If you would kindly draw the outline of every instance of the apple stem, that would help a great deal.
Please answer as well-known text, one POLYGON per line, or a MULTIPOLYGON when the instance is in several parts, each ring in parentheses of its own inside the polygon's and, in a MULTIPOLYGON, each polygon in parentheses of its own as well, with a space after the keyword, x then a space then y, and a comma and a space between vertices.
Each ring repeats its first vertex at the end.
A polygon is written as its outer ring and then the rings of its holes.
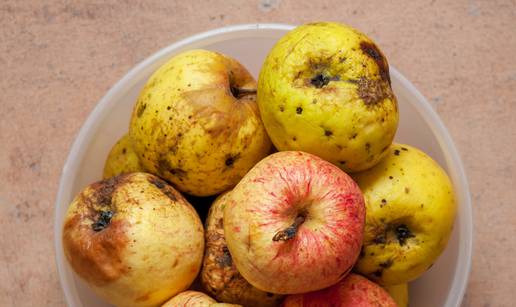
POLYGON ((247 95, 253 95, 257 93, 257 90, 255 89, 249 89, 233 87, 231 85, 230 89, 233 96, 237 99, 247 95))
POLYGON ((298 215, 295 220, 293 224, 287 228, 276 233, 273 238, 273 241, 286 241, 292 239, 296 234, 300 225, 305 221, 305 216, 303 215, 298 215))

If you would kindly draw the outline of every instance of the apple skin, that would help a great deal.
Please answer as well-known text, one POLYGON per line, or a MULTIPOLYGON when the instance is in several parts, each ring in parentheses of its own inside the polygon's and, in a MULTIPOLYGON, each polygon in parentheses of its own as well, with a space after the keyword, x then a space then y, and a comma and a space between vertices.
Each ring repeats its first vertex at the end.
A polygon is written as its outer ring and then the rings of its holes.
POLYGON ((397 307, 396 303, 383 288, 366 278, 356 274, 351 273, 336 284, 328 288, 313 292, 288 296, 283 303, 282 307, 324 307, 328 306, 337 307, 397 307))
POLYGON ((129 133, 134 149, 146 171, 157 175, 173 184, 179 191, 198 196, 208 196, 217 194, 231 188, 260 160, 268 154, 271 144, 260 117, 256 100, 256 82, 248 71, 236 60, 217 52, 205 50, 190 50, 176 55, 163 65, 149 78, 134 107, 129 128, 129 133))
POLYGON ((91 184, 82 190, 71 203, 64 220, 62 237, 65 256, 72 268, 88 285, 98 295, 115 306, 155 306, 162 303, 174 295, 188 288, 199 272, 204 250, 203 226, 195 210, 176 190, 154 175, 143 173, 129 173, 91 184))
POLYGON ((205 229, 205 237, 206 249, 200 276, 204 288, 218 300, 224 302, 241 304, 247 307, 270 307, 279 306, 283 298, 283 296, 262 291, 254 287, 245 280, 238 271, 229 252, 225 238, 223 224, 223 214, 230 192, 226 192, 218 197, 211 206, 206 220, 205 229))
POLYGON ((204 293, 196 291, 190 291, 185 291, 180 293, 172 298, 161 306, 164 307, 210 307, 217 303, 213 298, 204 293))
POLYGON ((355 267, 357 272, 382 285, 398 285, 416 279, 429 269, 445 249, 453 228, 456 212, 456 203, 452 184, 445 171, 427 154, 412 146, 401 144, 394 144, 389 147, 388 154, 376 165, 370 169, 353 175, 364 195, 366 206, 366 221, 362 253, 355 267))
POLYGON ((392 90, 387 59, 373 41, 364 34, 346 25, 332 22, 318 22, 299 26, 282 37, 270 51, 259 74, 257 100, 264 125, 275 147, 279 150, 299 150, 311 153, 333 163, 348 173, 364 170, 376 164, 384 155, 385 151, 392 142, 398 126, 398 111, 396 98, 392 90))
POLYGON ((355 182, 345 173, 336 166, 313 155, 302 152, 288 151, 273 154, 259 162, 241 181, 229 195, 224 212, 224 231, 229 250, 238 270, 249 283, 261 290, 279 294, 289 294, 300 293, 322 289, 336 283, 348 273, 359 255, 363 235, 365 212, 363 196, 355 182))

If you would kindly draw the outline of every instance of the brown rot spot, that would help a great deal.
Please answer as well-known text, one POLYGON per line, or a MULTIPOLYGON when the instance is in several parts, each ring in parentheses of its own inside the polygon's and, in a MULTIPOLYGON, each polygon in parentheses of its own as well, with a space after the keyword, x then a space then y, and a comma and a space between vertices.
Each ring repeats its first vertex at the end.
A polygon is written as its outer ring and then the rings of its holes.
POLYGON ((393 176, 389 176, 388 178, 392 180, 393 178, 393 176))
POLYGON ((333 132, 329 130, 325 130, 324 134, 326 135, 324 136, 328 136, 328 137, 333 135, 333 132))
POLYGON ((379 263, 379 266, 384 269, 386 269, 392 266, 393 262, 393 260, 392 259, 388 259, 387 261, 379 263))
POLYGON ((232 257, 227 246, 223 246, 222 249, 222 254, 216 258, 216 260, 220 267, 230 267, 232 264, 232 257))
POLYGON ((406 187, 405 186, 404 191, 407 195, 410 191, 410 188, 406 187))
POLYGON ((145 110, 147 105, 144 102, 142 105, 141 103, 137 109, 137 117, 141 117, 141 116, 145 110))
POLYGON ((394 155, 399 156, 400 155, 400 151, 397 149, 395 150, 394 151, 394 155))
POLYGON ((386 199, 382 199, 381 202, 380 207, 384 207, 387 203, 387 200, 386 199))
POLYGON ((298 114, 302 114, 303 110, 303 108, 301 107, 297 107, 296 110, 297 115, 298 114))
POLYGON ((149 176, 151 177, 147 180, 155 186, 172 201, 177 201, 177 197, 172 187, 169 186, 166 182, 159 178, 155 176, 149 176))
POLYGON ((374 238, 373 242, 376 244, 385 244, 386 242, 385 233, 384 235, 383 233, 378 235, 374 238))
POLYGON ((93 230, 96 232, 103 230, 109 225, 114 214, 112 211, 108 210, 106 211, 101 211, 97 218, 95 222, 91 225, 93 230))
POLYGON ((296 234, 300 225, 303 224, 306 218, 306 214, 299 214, 295 219, 293 224, 285 229, 280 231, 275 234, 272 240, 276 242, 279 241, 287 241, 295 237, 296 234))
POLYGON ((171 110, 171 106, 167 106, 167 110, 171 110))
POLYGON ((310 81, 310 83, 317 88, 321 88, 325 86, 330 82, 331 78, 320 73, 311 78, 310 81))
POLYGON ((387 98, 393 97, 392 89, 389 84, 384 81, 380 79, 370 79, 363 77, 358 80, 358 87, 357 91, 359 96, 364 102, 366 106, 372 107, 377 105, 384 101, 387 98))
POLYGON ((297 138, 295 137, 292 138, 293 141, 297 141, 297 138))
POLYGON ((414 236, 412 233, 405 224, 401 224, 395 228, 395 231, 396 237, 400 245, 403 246, 406 242, 407 239, 414 237, 414 236))
POLYGON ((123 148, 122 150, 122 154, 126 154, 126 148, 123 148))
POLYGON ((362 41, 360 45, 361 50, 368 56, 374 60, 378 67, 381 78, 385 81, 390 85, 391 83, 389 72, 389 68, 387 62, 385 58, 378 48, 374 43, 362 41))

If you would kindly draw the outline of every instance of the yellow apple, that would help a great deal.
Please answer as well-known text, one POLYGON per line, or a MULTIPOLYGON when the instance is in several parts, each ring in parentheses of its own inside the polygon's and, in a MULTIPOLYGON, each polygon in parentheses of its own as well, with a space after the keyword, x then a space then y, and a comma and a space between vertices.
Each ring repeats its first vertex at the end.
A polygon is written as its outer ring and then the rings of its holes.
POLYGON ((231 303, 237 303, 249 307, 266 307, 279 306, 283 296, 262 291, 254 287, 250 284, 241 276, 232 260, 232 257, 228 249, 224 234, 223 223, 223 212, 227 202, 229 192, 218 197, 211 206, 207 217, 205 235, 206 248, 201 273, 201 278, 203 286, 219 301, 231 303))
POLYGON ((103 174, 103 178, 106 179, 118 175, 126 173, 136 172, 140 172, 144 171, 144 170, 139 161, 138 157, 134 151, 128 135, 126 134, 121 138, 117 142, 112 148, 109 154, 105 163, 103 174))
POLYGON ((165 303, 162 307, 210 307, 217 303, 215 300, 206 294, 196 291, 185 291, 175 296, 165 303))
POLYGON ((74 271, 101 297, 115 306, 155 306, 162 303, 174 295, 188 288, 198 274, 202 261, 204 246, 204 240, 202 223, 194 209, 176 190, 154 175, 143 173, 132 173, 121 175, 89 185, 76 196, 69 207, 64 221, 62 238, 65 256, 74 271))
POLYGON ((394 144, 389 148, 387 156, 372 168, 353 176, 363 192, 366 204, 366 222, 363 249, 356 268, 359 272, 383 285, 395 285, 409 282, 428 270, 445 248, 452 230, 456 211, 453 187, 445 171, 430 157, 423 152, 411 146, 399 144, 394 144))
POLYGON ((353 172, 369 168, 379 161, 392 141, 398 125, 398 112, 396 98, 391 89, 388 63, 384 55, 370 38, 351 27, 338 23, 320 22, 303 25, 288 33, 277 42, 268 55, 261 69, 258 84, 258 104, 265 127, 275 147, 281 150, 298 150, 311 153, 333 163, 346 171, 353 172))
POLYGON ((407 307, 408 305, 409 300, 408 283, 403 283, 405 284, 386 286, 384 286, 384 288, 390 295, 394 300, 396 303, 398 307, 407 307))
POLYGON ((365 212, 362 194, 354 181, 345 173, 334 165, 311 154, 295 151, 283 151, 268 156, 251 169, 229 194, 225 204, 223 221, 224 233, 231 256, 239 272, 250 284, 263 291, 280 294, 292 294, 318 290, 334 284, 348 274, 359 255, 364 228, 365 212))
POLYGON ((256 82, 247 70, 235 60, 220 53, 204 50, 191 50, 176 55, 157 70, 146 83, 134 107, 130 125, 129 134, 134 148, 146 170, 163 178, 170 182, 181 191, 198 196, 207 196, 220 193, 234 186, 251 167, 268 154, 271 144, 261 120, 256 102, 256 82))

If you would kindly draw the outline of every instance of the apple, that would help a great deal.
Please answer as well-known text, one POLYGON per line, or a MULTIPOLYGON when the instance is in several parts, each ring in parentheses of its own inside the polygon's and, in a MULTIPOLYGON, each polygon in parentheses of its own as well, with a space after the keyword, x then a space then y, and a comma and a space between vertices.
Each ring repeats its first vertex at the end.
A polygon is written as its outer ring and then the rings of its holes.
POLYGON ((133 147, 146 171, 157 175, 170 182, 180 191, 197 196, 208 196, 220 193, 234 186, 252 166, 268 154, 271 144, 261 120, 256 102, 256 83, 252 76, 238 61, 220 53, 204 50, 191 50, 176 55, 157 70, 149 79, 141 92, 133 110, 130 124, 129 133, 133 147))
POLYGON ((371 39, 357 30, 343 24, 328 22, 318 22, 300 26, 288 33, 278 41, 267 56, 259 75, 257 100, 265 127, 275 147, 282 151, 287 150, 299 150, 311 153, 333 163, 349 173, 364 170, 374 165, 382 158, 393 139, 398 125, 397 100, 391 88, 388 63, 384 55, 371 39))
POLYGON ((405 284, 386 286, 382 287, 386 290, 396 303, 398 307, 408 307, 409 297, 408 283, 403 283, 405 284))
POLYGON ((368 279, 356 274, 352 273, 334 285, 325 289, 308 293, 293 295, 288 296, 283 303, 282 307, 321 307, 325 306, 340 307, 397 307, 396 303, 384 289, 368 279))
POLYGON ((247 307, 268 307, 279 306, 282 300, 283 296, 259 290, 247 282, 238 271, 229 252, 225 238, 223 224, 223 212, 226 205, 230 192, 226 192, 218 197, 211 206, 208 213, 205 230, 205 240, 206 244, 205 254, 201 271, 201 280, 204 288, 218 300, 224 302, 241 304, 247 307))
POLYGON ((452 232, 456 211, 456 205, 452 183, 443 169, 429 156, 415 147, 401 144, 393 144, 388 151, 388 155, 371 169, 353 175, 364 195, 366 206, 366 221, 363 248, 360 258, 356 265, 357 271, 382 285, 394 285, 406 283, 417 278, 430 268, 444 250, 452 232))
POLYGON ((174 295, 188 288, 199 272, 202 260, 204 248, 203 226, 195 210, 176 190, 154 175, 143 173, 130 173, 93 183, 82 190, 74 199, 68 209, 64 220, 62 237, 64 253, 71 267, 88 285, 93 291, 110 303, 117 306, 154 306, 162 303, 174 295))
POLYGON ((359 254, 362 241, 365 213, 363 197, 356 183, 344 172, 332 164, 313 155, 297 151, 287 151, 273 154, 265 158, 249 171, 229 195, 224 212, 224 231, 229 251, 238 270, 247 281, 260 290, 280 294, 292 294, 322 289, 336 283, 350 271, 359 254))
POLYGON ((129 136, 125 133, 115 144, 110 151, 106 160, 103 172, 103 180, 118 175, 126 173, 137 172, 143 172, 144 170, 142 166, 139 161, 138 157, 133 149, 129 136))
POLYGON ((162 307, 211 307, 218 302, 206 294, 201 292, 188 290, 190 291, 185 291, 180 293, 172 298, 164 304, 163 303, 162 307))

